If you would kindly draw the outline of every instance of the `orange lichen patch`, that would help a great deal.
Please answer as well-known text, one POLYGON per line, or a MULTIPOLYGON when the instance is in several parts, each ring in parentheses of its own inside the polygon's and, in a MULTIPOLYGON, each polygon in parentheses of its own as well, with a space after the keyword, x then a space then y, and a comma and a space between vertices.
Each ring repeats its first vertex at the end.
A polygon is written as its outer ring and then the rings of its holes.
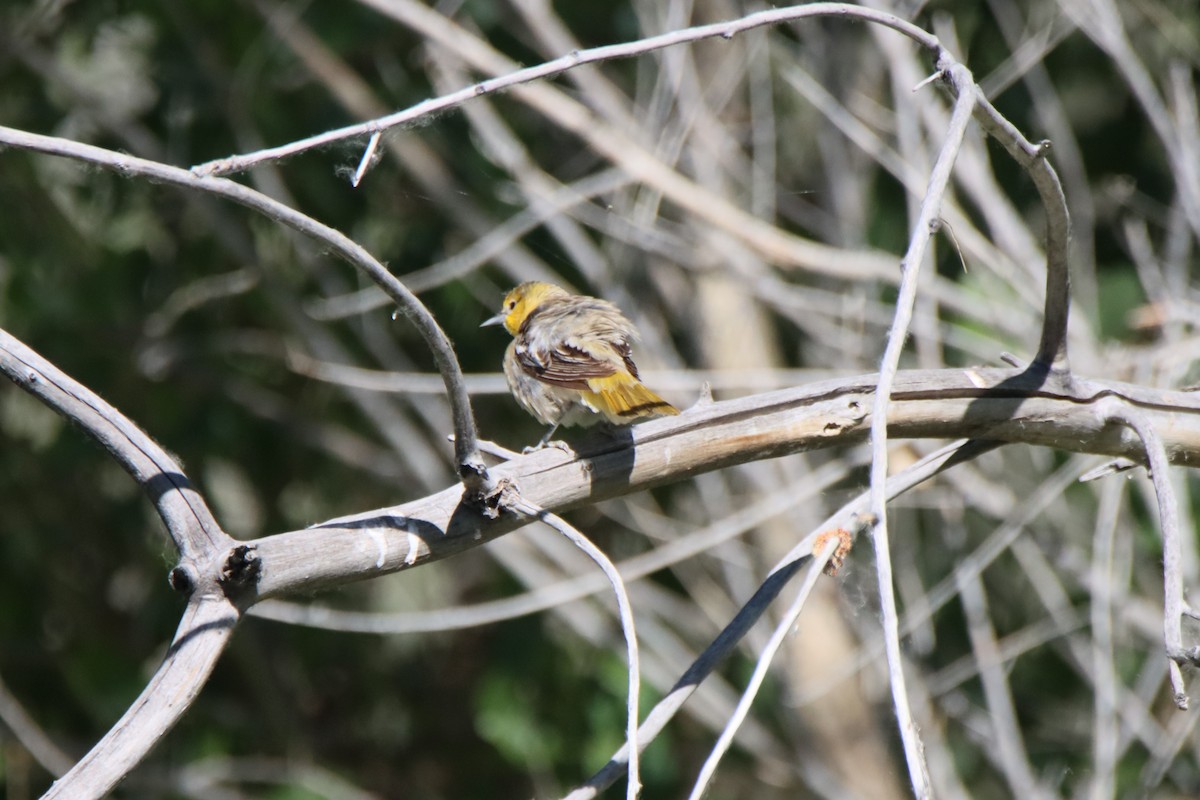
POLYGON ((853 538, 850 532, 842 528, 836 528, 818 534, 813 543, 813 554, 819 553, 824 549, 828 541, 834 537, 838 537, 838 545, 824 568, 824 574, 835 577, 843 565, 846 557, 852 546, 853 538))

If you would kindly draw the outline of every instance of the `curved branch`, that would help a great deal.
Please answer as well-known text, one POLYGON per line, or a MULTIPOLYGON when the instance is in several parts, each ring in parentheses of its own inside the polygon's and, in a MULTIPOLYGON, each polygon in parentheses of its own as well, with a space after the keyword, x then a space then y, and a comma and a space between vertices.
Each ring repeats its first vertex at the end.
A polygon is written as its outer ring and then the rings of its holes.
POLYGON ((199 493, 194 489, 176 460, 124 415, 7 332, 0 328, 0 372, 67 419, 76 424, 108 450, 150 496, 166 526, 184 562, 206 563, 233 544, 234 540, 222 531, 199 493))
POLYGON ((161 666, 141 694, 121 718, 85 757, 43 795, 43 800, 87 800, 104 797, 150 750, 159 740, 185 713, 199 693, 228 642, 238 619, 238 612, 226 598, 197 592, 189 603, 171 646, 161 666))
POLYGON ((987 133, 997 140, 1017 163, 1028 173, 1041 199, 1046 215, 1046 250, 1047 268, 1043 325, 1036 363, 1064 374, 1069 370, 1067 339, 1070 299, 1069 253, 1070 219, 1065 196, 1057 173, 1047 158, 1052 145, 1047 139, 1034 145, 1010 122, 997 111, 976 85, 970 87, 976 96, 975 117, 987 133))
POLYGON ((627 646, 628 672, 627 716, 626 736, 633 749, 628 764, 627 800, 636 800, 641 787, 638 757, 637 737, 640 715, 640 661, 634 617, 626 586, 615 566, 602 551, 581 532, 557 515, 549 513, 518 496, 510 505, 514 511, 540 520, 561 534, 582 551, 600 567, 615 593, 621 625, 627 646))
POLYGON ((1156 496, 1163 547, 1164 591, 1164 637, 1174 703, 1181 710, 1188 710, 1189 702, 1180 665, 1184 663, 1195 663, 1196 651, 1184 650, 1182 636, 1182 620, 1184 609, 1182 550, 1178 503, 1169 475, 1169 460, 1161 437, 1142 411, 1128 407, 1115 398, 1108 398, 1101 411, 1108 411, 1108 418, 1132 429, 1141 441, 1156 496))
POLYGON ((492 486, 477 445, 477 431, 462 373, 450 340, 421 301, 364 248, 343 234, 253 189, 224 178, 200 177, 187 170, 121 153, 56 137, 49 137, 0 126, 0 143, 31 151, 69 158, 103 167, 127 175, 134 175, 223 197, 243 205, 322 243, 346 261, 362 270, 389 296, 412 322, 429 347, 447 390, 455 426, 455 454, 458 473, 472 498, 477 498, 491 491, 492 486))
POLYGON ((43 770, 55 777, 61 777, 70 769, 75 760, 61 749, 58 745, 41 727, 4 683, 0 679, 0 721, 43 770))

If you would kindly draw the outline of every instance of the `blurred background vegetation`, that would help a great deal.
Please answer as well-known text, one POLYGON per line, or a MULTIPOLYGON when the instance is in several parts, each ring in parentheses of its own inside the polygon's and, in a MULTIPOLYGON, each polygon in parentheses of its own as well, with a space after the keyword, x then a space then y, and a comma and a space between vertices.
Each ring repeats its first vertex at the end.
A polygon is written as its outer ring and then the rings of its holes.
MULTIPOLYGON (((246 210, 150 183, 9 149, 0 153, 0 325, 101 395, 179 456, 233 536, 252 538, 422 496, 451 482, 448 411, 421 340, 349 266, 246 210)), ((718 398, 876 368, 894 296, 893 280, 840 276, 838 264, 772 264, 753 234, 726 230, 623 168, 514 89, 385 137, 380 159, 357 189, 349 181, 365 142, 341 144, 258 168, 237 178, 348 234, 413 285, 451 336, 472 386, 482 435, 519 450, 542 432, 509 398, 497 373, 506 336, 478 326, 516 281, 544 277, 617 301, 645 332, 639 359, 649 383, 683 406, 711 379, 718 398)), ((998 640, 1033 781, 1049 796, 1193 796, 1200 791, 1195 715, 1169 709, 1160 635, 1161 553, 1142 480, 1073 484, 1096 460, 1010 446, 895 504, 897 585, 912 622, 906 643, 939 796, 1012 797, 1016 778, 996 757, 996 728, 979 676, 981 629, 998 640), (1116 524, 1112 574, 1097 583, 1098 533, 1116 524), (1114 689, 1119 713, 1097 711, 1101 685, 1114 689), (1096 607, 1112 611, 1112 635, 1099 636, 1096 607), (960 566, 991 552, 980 578, 960 566), (949 600, 927 612, 940 584, 949 600)), ((374 637, 248 619, 194 708, 122 789, 122 797, 556 797, 598 769, 622 740, 625 660, 611 600, 602 595, 536 615, 460 631, 374 637)), ((488 76, 481 42, 519 65, 758 10, 733 0, 347 2, 0 1, 0 122, 185 166, 285 142, 405 107, 488 76)), ((965 61, 995 103, 1032 141, 1049 137, 1075 218, 1073 364, 1081 374, 1175 387, 1193 382, 1197 223, 1187 213, 1188 96, 1200 64, 1200 8, 1191 0, 1007 0, 880 3, 936 32, 965 61), (1131 63, 1141 66, 1181 136, 1170 141, 1134 90, 1131 63)), ((539 90, 591 110, 593 136, 630 140, 699 187, 781 229, 855 253, 900 253, 948 109, 936 87, 909 92, 932 65, 894 32, 822 19, 582 69, 539 90)), ((0 681, 69 759, 80 756, 119 717, 157 665, 183 606, 165 582, 174 557, 151 506, 106 453, 12 386, 0 386, 0 681)), ((738 609, 782 552, 866 483, 858 448, 757 464, 578 512, 570 518, 619 561, 786 495, 794 499, 747 532, 634 586, 650 705, 738 609)), ((864 542, 838 581, 826 581, 710 797, 907 797, 879 645, 872 558, 864 542)), ((976 130, 958 168, 948 228, 929 267, 907 366, 996 364, 1001 350, 1032 356, 1041 306, 1040 208, 1025 176, 976 130)), ((449 561, 310 599, 322 605, 385 614, 441 609, 517 594, 592 569, 550 533, 531 528, 449 561)), ((645 797, 681 797, 705 757, 766 635, 764 627, 645 754, 645 797)), ((39 796, 53 777, 0 717, 0 777, 10 800, 39 796)), ((1195 541, 1189 541, 1189 585, 1197 584, 1195 541)), ((934 445, 900 446, 900 462, 934 445)))

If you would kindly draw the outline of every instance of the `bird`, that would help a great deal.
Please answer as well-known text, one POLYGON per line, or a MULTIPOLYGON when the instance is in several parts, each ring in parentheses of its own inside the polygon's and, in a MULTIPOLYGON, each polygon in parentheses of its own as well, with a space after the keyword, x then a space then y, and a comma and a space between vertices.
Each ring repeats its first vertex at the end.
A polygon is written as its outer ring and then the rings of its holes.
POLYGON ((613 303, 590 296, 572 294, 557 285, 531 280, 515 287, 505 295, 500 312, 480 325, 502 325, 514 338, 505 351, 503 366, 508 385, 516 401, 538 421, 551 427, 536 447, 544 447, 560 426, 589 425, 602 421, 615 425, 627 425, 642 419, 679 414, 679 410, 643 384, 631 355, 631 343, 639 337, 636 328, 613 303))

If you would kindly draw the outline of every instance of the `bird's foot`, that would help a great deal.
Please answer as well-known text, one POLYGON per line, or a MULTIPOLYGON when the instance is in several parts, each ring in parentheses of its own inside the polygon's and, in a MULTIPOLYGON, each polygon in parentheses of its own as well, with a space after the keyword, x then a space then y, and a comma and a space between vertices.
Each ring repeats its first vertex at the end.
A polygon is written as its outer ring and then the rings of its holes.
POLYGON ((565 441, 559 440, 552 440, 550 441, 545 441, 533 446, 528 446, 523 449, 522 453, 526 455, 548 448, 556 448, 574 456, 574 451, 565 441))

